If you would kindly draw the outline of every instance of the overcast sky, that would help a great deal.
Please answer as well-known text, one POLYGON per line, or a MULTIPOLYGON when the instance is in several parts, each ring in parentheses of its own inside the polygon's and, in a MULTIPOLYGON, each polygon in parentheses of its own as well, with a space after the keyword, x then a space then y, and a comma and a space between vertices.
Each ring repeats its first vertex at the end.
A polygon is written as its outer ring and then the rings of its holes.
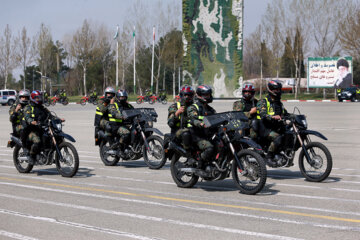
MULTIPOLYGON (((0 33, 2 36, 7 23, 9 25, 14 36, 25 26, 29 36, 33 36, 39 31, 41 22, 50 28, 54 40, 62 40, 64 35, 73 33, 80 28, 85 18, 101 25, 102 23, 115 30, 117 24, 122 25, 127 16, 129 9, 135 0, 0 0, 0 33)), ((266 9, 267 3, 272 0, 245 0, 244 9, 244 37, 246 38, 250 33, 254 31, 266 9)), ((169 2, 181 6, 182 0, 161 0, 165 4, 169 2)), ((146 4, 156 6, 158 0, 141 0, 146 4)))

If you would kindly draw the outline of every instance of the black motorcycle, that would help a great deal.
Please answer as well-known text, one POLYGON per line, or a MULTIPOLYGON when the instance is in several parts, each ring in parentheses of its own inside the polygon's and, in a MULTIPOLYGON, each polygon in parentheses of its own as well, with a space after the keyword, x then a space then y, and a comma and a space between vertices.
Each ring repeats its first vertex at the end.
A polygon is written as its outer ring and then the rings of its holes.
POLYGON ((255 194, 262 190, 266 182, 267 174, 266 165, 260 154, 252 150, 247 149, 249 145, 258 151, 261 151, 261 147, 249 138, 244 136, 243 132, 249 128, 248 119, 242 112, 226 112, 204 117, 204 122, 209 135, 213 137, 209 138, 215 148, 214 158, 210 161, 206 161, 203 168, 199 169, 198 165, 201 153, 195 146, 187 151, 181 147, 181 143, 177 142, 175 138, 169 134, 166 135, 166 157, 171 159, 171 174, 174 181, 178 187, 187 188, 193 187, 198 181, 199 177, 207 181, 222 180, 230 176, 230 172, 235 183, 242 193, 247 194, 255 194))
POLYGON ((125 145, 125 150, 121 151, 119 140, 119 136, 117 136, 116 131, 112 132, 114 137, 110 139, 105 136, 104 132, 101 129, 98 134, 100 143, 100 153, 101 159, 106 166, 113 166, 117 164, 120 159, 125 160, 136 160, 143 157, 145 162, 150 169, 160 169, 164 165, 166 161, 163 146, 163 139, 159 136, 163 136, 161 131, 153 127, 153 122, 155 122, 158 116, 156 112, 153 108, 138 108, 134 109, 124 110, 121 112, 124 116, 125 120, 124 124, 130 124, 131 139, 129 143, 125 145), (159 135, 154 135, 155 133, 159 135))
MULTIPOLYGON (((278 144, 279 148, 273 159, 268 159, 267 165, 271 167, 290 167, 294 165, 293 161, 297 150, 301 148, 298 162, 301 173, 308 180, 314 182, 320 182, 328 177, 332 169, 332 157, 327 147, 319 142, 311 142, 310 135, 318 136, 322 139, 327 140, 325 136, 319 132, 307 129, 308 125, 305 115, 302 115, 297 107, 293 111, 297 110, 299 114, 291 114, 285 117, 281 120, 284 125, 281 137, 278 144)), ((264 136, 264 133, 271 130, 265 128, 260 120, 256 120, 253 125, 256 132, 258 132, 258 138, 257 142, 261 145, 264 150, 267 150, 270 143, 264 136)), ((266 152, 263 152, 265 159, 266 152)))
POLYGON ((31 143, 27 142, 25 147, 19 138, 11 135, 11 139, 8 143, 8 147, 14 148, 13 153, 13 161, 16 168, 20 173, 28 173, 32 170, 34 165, 50 165, 55 163, 58 171, 63 177, 72 177, 77 173, 79 165, 79 157, 76 148, 70 143, 65 141, 65 139, 75 142, 75 139, 62 131, 62 121, 55 116, 46 119, 45 123, 35 126, 30 126, 40 133, 41 138, 40 153, 36 154, 36 159, 30 160, 30 156, 29 151, 31 143))

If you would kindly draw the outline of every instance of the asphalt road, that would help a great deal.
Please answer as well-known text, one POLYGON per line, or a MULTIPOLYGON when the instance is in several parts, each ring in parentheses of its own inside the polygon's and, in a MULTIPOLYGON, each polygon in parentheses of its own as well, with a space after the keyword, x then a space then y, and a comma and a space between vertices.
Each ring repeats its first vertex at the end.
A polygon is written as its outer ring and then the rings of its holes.
MULTIPOLYGON (((8 107, 0 105, 0 239, 103 239, 283 239, 360 239, 360 125, 360 103, 315 102, 313 103, 284 103, 290 112, 296 105, 308 118, 309 128, 323 133, 330 140, 324 141, 313 136, 313 140, 324 142, 332 154, 334 165, 329 178, 321 183, 306 182, 301 175, 296 161, 294 167, 282 169, 268 169, 268 177, 266 187, 258 194, 253 196, 243 195, 235 188, 232 179, 215 182, 200 182, 191 189, 177 188, 170 175, 169 162, 161 170, 149 170, 142 160, 121 162, 117 166, 109 167, 104 166, 100 159, 98 149, 94 144, 93 135, 93 123, 95 106, 86 106, 74 105, 50 107, 57 115, 66 119, 64 130, 78 140, 75 144, 80 156, 80 170, 74 178, 63 178, 57 172, 55 166, 35 167, 30 174, 19 174, 12 163, 12 149, 5 148, 11 129, 8 114, 8 107)), ((155 104, 160 120, 154 125, 164 132, 168 132, 166 121, 168 105, 155 104)), ((219 101, 212 104, 218 112, 231 110, 232 101, 219 101)), ((143 103, 142 107, 151 106, 143 103)))

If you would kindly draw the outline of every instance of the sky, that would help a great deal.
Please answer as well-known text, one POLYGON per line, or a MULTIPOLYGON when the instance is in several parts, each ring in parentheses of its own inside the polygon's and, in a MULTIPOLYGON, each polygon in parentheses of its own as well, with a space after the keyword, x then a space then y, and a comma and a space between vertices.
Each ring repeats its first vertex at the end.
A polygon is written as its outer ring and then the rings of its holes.
MULTIPOLYGON (((58 40, 62 41, 65 35, 71 35, 82 26, 83 21, 86 19, 97 24, 105 24, 109 29, 113 28, 115 34, 116 25, 122 26, 127 17, 129 17, 129 10, 136 0, 0 0, 0 36, 3 36, 6 25, 9 24, 13 36, 18 36, 24 26, 26 28, 28 36, 32 37, 38 33, 42 22, 49 28, 54 41, 58 40)), ((261 21, 261 17, 265 12, 267 5, 272 0, 244 0, 244 38, 248 37, 256 28, 261 21)), ((156 9, 155 13, 159 10, 153 7, 158 5, 159 0, 138 0, 148 5, 148 10, 156 9)), ((164 5, 173 4, 177 4, 181 7, 182 0, 160 0, 164 5)), ((16 78, 21 71, 15 70, 14 74, 16 78)), ((181 15, 179 19, 181 24, 181 15)))
MULTIPOLYGON (((41 22, 50 28, 54 40, 62 40, 64 35, 73 33, 80 28, 85 18, 101 25, 102 23, 115 30, 118 23, 121 27, 128 14, 127 12, 135 0, 0 0, 0 34, 2 35, 7 23, 12 31, 13 35, 17 35, 25 25, 29 36, 35 35, 39 31, 41 22)), ((244 38, 250 35, 261 21, 261 17, 264 13, 267 5, 271 0, 245 0, 244 7, 244 38)), ((140 0, 149 5, 157 5, 158 0, 140 0)), ((160 0, 165 3, 174 3, 174 0, 160 0)), ((180 5, 182 0, 176 0, 180 5)))

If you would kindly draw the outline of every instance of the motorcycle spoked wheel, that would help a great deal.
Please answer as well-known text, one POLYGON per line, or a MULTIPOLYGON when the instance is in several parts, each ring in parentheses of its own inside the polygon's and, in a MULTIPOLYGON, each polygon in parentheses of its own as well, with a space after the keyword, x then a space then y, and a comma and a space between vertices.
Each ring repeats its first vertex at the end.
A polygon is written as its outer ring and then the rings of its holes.
POLYGON ((100 145, 100 146, 99 150, 101 159, 103 163, 107 166, 113 166, 115 165, 119 162, 120 158, 118 156, 114 155, 114 156, 107 153, 106 153, 110 148, 110 143, 105 140, 103 140, 100 145))
POLYGON ((332 169, 332 157, 329 151, 326 146, 321 143, 317 142, 311 142, 305 146, 305 147, 312 161, 311 163, 308 162, 305 155, 304 150, 301 151, 299 155, 299 167, 302 174, 308 181, 315 182, 320 182, 326 179, 329 175, 332 169))
POLYGON ((26 155, 23 148, 18 145, 16 145, 13 152, 13 161, 14 165, 18 171, 18 172, 23 173, 28 173, 33 169, 33 165, 28 163, 28 162, 21 160, 17 159, 20 157, 22 157, 26 156, 26 155))
POLYGON ((266 183, 267 175, 266 165, 262 157, 257 153, 247 149, 238 152, 237 155, 239 159, 242 163, 244 168, 244 172, 240 172, 236 160, 233 160, 232 165, 232 176, 234 181, 236 185, 240 190, 240 192, 244 194, 251 195, 255 194, 262 190, 266 183))
POLYGON ((170 168, 172 177, 177 186, 183 188, 190 188, 194 186, 198 181, 199 177, 193 173, 189 173, 183 172, 179 169, 184 168, 196 168, 193 163, 191 166, 188 162, 188 159, 177 154, 174 154, 172 158, 170 168))
POLYGON ((55 151, 55 161, 56 167, 59 173, 64 177, 72 177, 77 173, 79 166, 79 157, 76 149, 71 143, 67 142, 63 142, 58 146, 63 158, 64 159, 60 159, 58 154, 55 151))
POLYGON ((140 98, 138 98, 136 101, 137 104, 140 104, 144 101, 140 98))
POLYGON ((152 98, 149 100, 149 104, 153 104, 157 101, 153 98, 152 98))
POLYGON ((48 107, 49 105, 50 107, 50 102, 49 101, 45 101, 44 104, 44 105, 48 107))
POLYGON ((161 104, 165 104, 163 105, 167 104, 167 100, 165 99, 164 98, 161 102, 163 103, 161 104))
POLYGON ((97 105, 98 103, 97 99, 96 101, 95 99, 92 103, 94 104, 92 105, 97 105))
POLYGON ((50 103, 50 105, 55 106, 56 104, 56 100, 52 100, 50 103))
POLYGON ((61 103, 65 106, 69 104, 68 100, 65 100, 61 103))
POLYGON ((147 141, 149 146, 152 153, 148 151, 147 150, 145 145, 143 145, 143 157, 146 164, 150 169, 159 169, 163 167, 166 162, 165 154, 164 149, 164 143, 162 138, 158 136, 152 135, 151 136, 147 138, 147 141))

